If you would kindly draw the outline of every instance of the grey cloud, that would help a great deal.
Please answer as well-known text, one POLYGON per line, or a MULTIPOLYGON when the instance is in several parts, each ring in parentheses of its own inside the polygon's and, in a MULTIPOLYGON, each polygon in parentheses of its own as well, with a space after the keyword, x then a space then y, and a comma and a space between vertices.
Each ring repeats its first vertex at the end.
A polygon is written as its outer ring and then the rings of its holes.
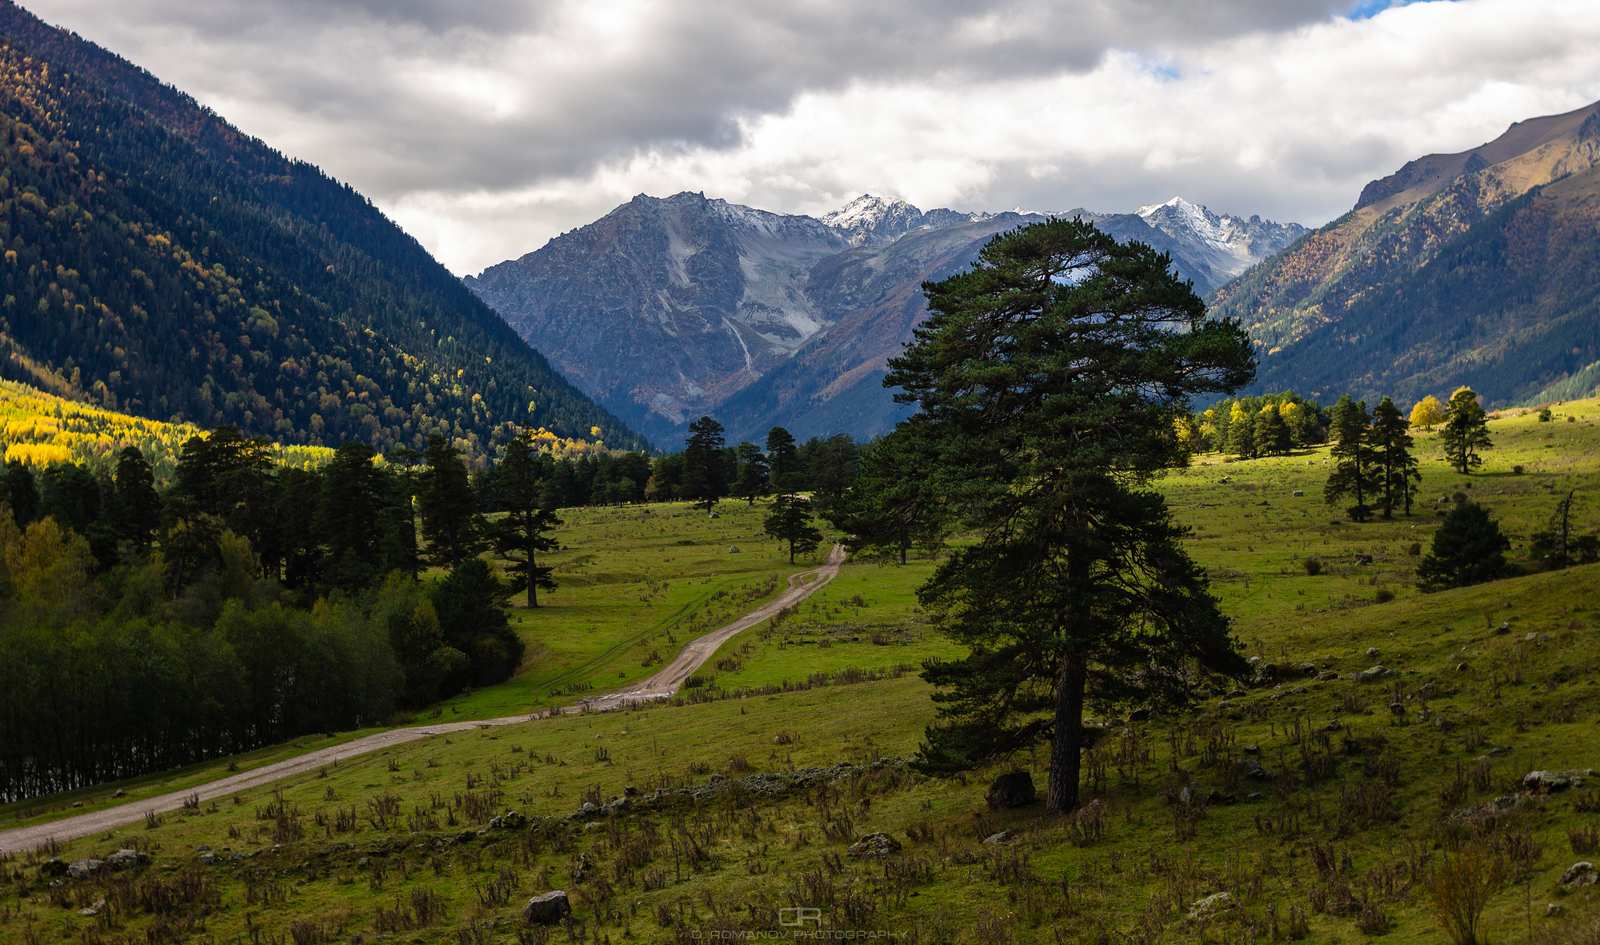
POLYGON ((553 175, 578 174, 598 161, 672 144, 722 146, 734 143, 737 116, 784 111, 802 92, 833 91, 857 82, 907 79, 959 83, 1091 68, 1109 47, 1152 49, 1316 20, 1328 14, 1324 0, 1138 0, 1134 2, 1019 0, 981 2, 818 0, 806 2, 682 2, 640 6, 643 15, 619 27, 634 38, 622 54, 572 47, 595 39, 579 24, 602 7, 591 3, 422 0, 218 0, 198 5, 182 0, 37 0, 35 10, 100 42, 205 98, 221 96, 244 107, 232 117, 247 127, 254 106, 282 108, 337 124, 341 145, 357 149, 346 172, 385 193, 398 193, 448 177, 465 187, 515 187, 553 175), (504 118, 447 106, 407 85, 420 72, 478 68, 498 72, 524 102, 504 118))

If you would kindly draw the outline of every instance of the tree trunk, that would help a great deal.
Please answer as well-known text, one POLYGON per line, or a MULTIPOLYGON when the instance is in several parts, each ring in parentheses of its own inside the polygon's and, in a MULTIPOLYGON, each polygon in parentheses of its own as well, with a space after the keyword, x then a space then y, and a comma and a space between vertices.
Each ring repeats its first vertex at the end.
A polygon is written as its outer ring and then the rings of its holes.
POLYGON ((899 549, 899 562, 902 566, 907 564, 907 553, 911 543, 908 537, 902 537, 899 549))
POLYGON ((1056 681, 1057 694, 1054 738, 1047 786, 1046 809, 1052 813, 1070 813, 1078 807, 1083 727, 1082 726, 1087 660, 1082 652, 1071 652, 1064 657, 1056 681))

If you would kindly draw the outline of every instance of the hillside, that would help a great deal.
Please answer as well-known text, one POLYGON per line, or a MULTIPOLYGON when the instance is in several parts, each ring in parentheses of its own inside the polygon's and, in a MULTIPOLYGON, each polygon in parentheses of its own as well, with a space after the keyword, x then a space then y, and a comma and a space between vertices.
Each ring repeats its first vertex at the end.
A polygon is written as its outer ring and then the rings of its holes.
MULTIPOLYGON (((1488 895, 1482 939, 1534 945, 1593 941, 1600 886, 1562 881, 1600 846, 1595 784, 1529 790, 1524 774, 1595 767, 1600 564, 1426 595, 1414 592, 1412 542, 1426 546, 1438 517, 1432 511, 1363 526, 1333 520, 1319 497, 1327 451, 1225 464, 1214 454, 1162 481, 1250 654, 1274 669, 1237 689, 1218 688, 1194 712, 1150 720, 1106 719, 1084 767, 1089 810, 1073 818, 1047 818, 1037 805, 995 812, 984 805, 985 786, 1009 764, 962 778, 928 778, 904 769, 934 711, 915 664, 948 650, 911 593, 933 564, 853 564, 800 611, 739 637, 717 654, 714 674, 668 705, 551 718, 413 741, 120 830, 13 856, 0 898, 0 936, 31 942, 233 940, 308 943, 393 940, 523 944, 571 940, 657 943, 783 935, 789 908, 818 909, 812 933, 926 943, 1445 942, 1431 914, 1430 888, 1463 850, 1482 849, 1504 871, 1488 895), (146 852, 152 863, 57 879, 50 864, 125 848, 146 852), (565 890, 575 910, 567 929, 525 923, 522 904, 552 888, 565 890), (887 857, 851 856, 852 845, 881 831, 887 857), (1397 673, 1374 681, 1351 677, 1377 662, 1397 673), (1299 565, 1309 555, 1325 564, 1318 576, 1299 565)), ((749 541, 762 506, 710 520, 681 506, 575 513, 557 567, 575 581, 550 601, 553 625, 519 624, 531 649, 549 645, 560 659, 543 678, 487 688, 440 706, 440 719, 461 721, 571 702, 573 694, 631 679, 772 586, 775 550, 749 541)), ((1548 520, 1558 491, 1578 489, 1582 531, 1600 526, 1600 402, 1557 405, 1553 424, 1510 412, 1490 421, 1496 444, 1479 475, 1455 476, 1438 460, 1435 434, 1418 436, 1425 495, 1474 494, 1520 545, 1548 520)), ((202 770, 130 784, 120 800, 110 784, 0 810, 30 823, 196 784, 202 770)), ((1011 759, 1041 783, 1043 753, 1011 759)), ((313 738, 278 753, 340 743, 313 738)))
POLYGON ((1419 158, 1389 177, 1367 185, 1353 210, 1222 288, 1213 307, 1216 315, 1240 319, 1262 351, 1258 390, 1293 388, 1325 398, 1348 392, 1371 399, 1385 394, 1410 401, 1469 383, 1494 406, 1586 395, 1595 389, 1600 351, 1600 236, 1600 103, 1571 112, 1517 123, 1498 139, 1468 151, 1419 158))
POLYGON ((358 438, 380 448, 421 445, 429 432, 446 431, 464 450, 481 457, 511 434, 511 424, 548 428, 564 436, 592 438, 591 427, 613 447, 639 447, 643 441, 570 385, 415 242, 357 193, 308 165, 277 153, 130 63, 65 31, 50 28, 8 0, 0 1, 0 239, 7 246, 0 272, 0 375, 144 416, 209 427, 227 423, 289 443, 331 445, 358 438))
MULTIPOLYGON (((640 195, 594 223, 557 237, 533 253, 492 267, 463 281, 587 393, 662 445, 682 439, 687 422, 711 412, 739 439, 761 440, 773 424, 804 437, 845 432, 863 439, 888 430, 903 413, 881 384, 887 358, 897 354, 925 313, 921 282, 945 277, 968 265, 994 233, 1044 218, 1034 212, 964 213, 943 208, 924 212, 906 202, 864 195, 820 219, 760 211, 691 192, 664 198, 640 195)), ((1176 198, 1131 214, 1100 214, 1077 208, 1063 214, 1091 219, 1119 239, 1145 241, 1172 256, 1175 268, 1205 294, 1303 233, 1298 225, 1223 216, 1176 198)))

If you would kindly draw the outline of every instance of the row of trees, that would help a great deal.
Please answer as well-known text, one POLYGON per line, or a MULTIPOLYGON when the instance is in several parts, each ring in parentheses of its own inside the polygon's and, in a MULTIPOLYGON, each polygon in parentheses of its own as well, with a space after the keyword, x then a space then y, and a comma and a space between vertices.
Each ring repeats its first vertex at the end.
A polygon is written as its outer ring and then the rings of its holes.
POLYGON ((113 475, 99 477, 71 463, 38 472, 10 463, 0 486, 0 779, 0 798, 13 799, 147 772, 307 734, 381 722, 397 709, 420 707, 458 691, 507 679, 520 666, 525 650, 504 610, 513 589, 480 554, 491 550, 531 593, 554 584, 539 557, 554 546, 548 532, 560 522, 542 502, 552 462, 525 434, 513 439, 478 490, 456 448, 436 435, 425 454, 397 450, 381 463, 365 443, 347 442, 318 470, 273 465, 265 442, 226 427, 184 443, 172 487, 158 492, 148 464, 136 447, 122 451, 113 475), (485 504, 506 514, 491 520, 480 511, 485 504), (420 579, 427 567, 443 569, 439 577, 420 579))

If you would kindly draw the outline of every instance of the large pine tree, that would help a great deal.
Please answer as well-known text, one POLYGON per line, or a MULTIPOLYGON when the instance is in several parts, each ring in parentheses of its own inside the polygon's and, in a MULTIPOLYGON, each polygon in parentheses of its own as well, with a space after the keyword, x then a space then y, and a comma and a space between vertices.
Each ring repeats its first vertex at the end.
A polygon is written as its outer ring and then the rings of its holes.
POLYGON ((1043 739, 1052 746, 1046 806, 1061 813, 1077 807, 1085 707, 1185 702, 1204 673, 1242 674, 1246 667, 1203 574, 1180 547, 1185 532, 1147 482, 1182 456, 1174 428, 1193 397, 1233 390, 1254 375, 1250 344, 1236 323, 1208 320, 1203 302, 1170 272, 1170 259, 1139 243, 1120 244, 1085 221, 1057 219, 1001 234, 985 246, 974 269, 926 287, 931 314, 884 381, 903 390, 898 400, 920 403, 915 463, 964 513, 975 540, 949 555, 918 595, 969 656, 928 666, 923 675, 937 687, 940 723, 928 729, 918 764, 929 770, 960 770, 1011 754, 1043 739))

